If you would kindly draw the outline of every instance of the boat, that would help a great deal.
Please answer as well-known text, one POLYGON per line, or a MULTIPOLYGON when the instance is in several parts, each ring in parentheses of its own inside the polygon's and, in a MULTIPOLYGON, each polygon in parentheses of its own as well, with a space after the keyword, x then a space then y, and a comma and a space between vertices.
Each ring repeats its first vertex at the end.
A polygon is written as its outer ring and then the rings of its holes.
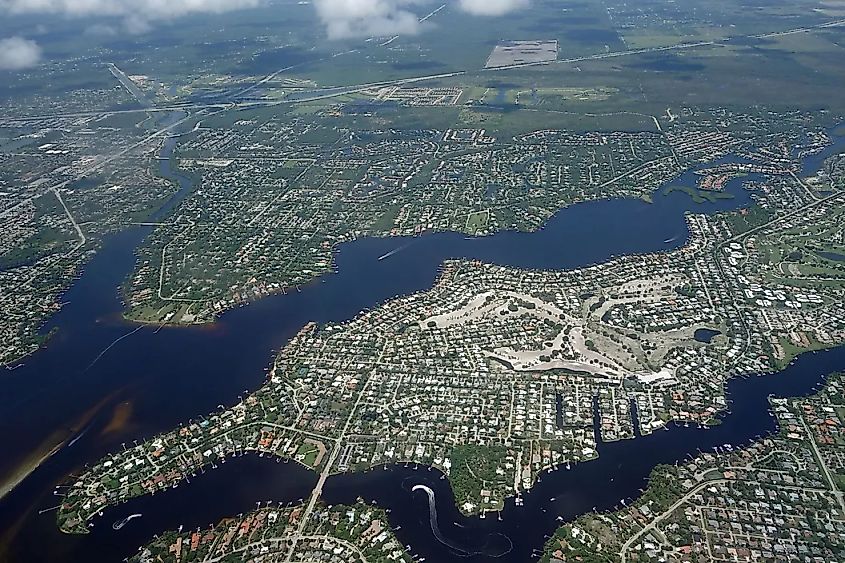
POLYGON ((411 243, 407 243, 395 248, 395 249, 384 254, 377 259, 379 261, 385 260, 386 259, 403 250, 408 247, 411 243))
POLYGON ((143 515, 138 513, 132 514, 120 520, 114 522, 112 526, 113 530, 120 530, 133 519, 139 518, 143 515))

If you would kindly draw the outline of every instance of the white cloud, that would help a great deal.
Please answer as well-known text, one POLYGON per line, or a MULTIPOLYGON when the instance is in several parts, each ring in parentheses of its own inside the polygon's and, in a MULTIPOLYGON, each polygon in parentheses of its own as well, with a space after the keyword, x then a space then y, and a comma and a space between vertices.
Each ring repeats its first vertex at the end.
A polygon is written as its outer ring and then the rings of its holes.
POLYGON ((0 39, 0 70, 19 70, 32 67, 38 64, 41 58, 41 50, 36 42, 19 37, 9 37, 11 38, 0 39))
POLYGON ((420 27, 418 16, 408 9, 410 5, 421 3, 420 0, 313 0, 319 17, 326 27, 329 38, 338 39, 353 37, 363 37, 416 34, 420 27))
POLYGON ((153 20, 166 19, 198 13, 219 13, 257 6, 261 0, 0 0, 0 12, 15 14, 40 13, 59 14, 73 16, 113 16, 138 18, 146 21, 153 20))
POLYGON ((114 27, 110 25, 97 23, 89 26, 85 28, 84 33, 86 35, 92 36, 107 37, 112 37, 118 35, 118 30, 114 27))
MULTIPOLYGON (((171 19, 192 14, 207 13, 220 13, 258 6, 264 0, 0 0, 0 13, 17 14, 56 14, 73 17, 117 17, 123 19, 123 29, 130 34, 140 34, 148 32, 151 28, 151 22, 171 19)), ((103 31, 103 28, 97 28, 93 31, 103 31)))
POLYGON ((124 29, 131 35, 140 35, 145 34, 151 31, 152 27, 148 19, 143 16, 135 14, 130 14, 124 18, 123 25, 124 29))
POLYGON ((500 16, 516 10, 528 7, 530 0, 459 0, 459 5, 462 10, 474 15, 487 16, 500 16))

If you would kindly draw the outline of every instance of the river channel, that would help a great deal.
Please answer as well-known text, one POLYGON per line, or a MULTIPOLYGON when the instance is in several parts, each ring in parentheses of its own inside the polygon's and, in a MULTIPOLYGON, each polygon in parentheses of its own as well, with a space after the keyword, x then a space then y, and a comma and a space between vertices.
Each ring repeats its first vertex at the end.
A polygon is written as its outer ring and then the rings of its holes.
MULTIPOLYGON (((433 233, 414 238, 365 238, 340 245, 335 256, 336 271, 288 294, 272 296, 227 313, 211 326, 186 328, 139 327, 123 321, 119 287, 134 268, 135 252, 150 228, 135 227, 110 236, 64 296, 65 306, 43 328, 56 331, 46 346, 0 377, 0 474, 12 472, 40 452, 59 447, 0 502, 0 529, 13 561, 111 561, 123 559, 155 533, 177 526, 207 525, 221 517, 253 508, 258 501, 294 502, 308 494, 316 477, 295 464, 253 457, 238 459, 166 493, 139 499, 109 511, 87 537, 62 536, 55 527, 55 484, 108 452, 170 428, 180 422, 237 401, 237 397, 260 386, 274 354, 308 321, 323 323, 343 321, 390 298, 431 288, 443 261, 452 258, 476 259, 518 268, 567 269, 605 261, 614 256, 670 251, 688 241, 685 212, 714 213, 750 206, 750 198, 738 178, 725 188, 735 197, 697 205, 681 191, 665 195, 658 189, 651 204, 631 198, 579 203, 557 212, 543 228, 533 233, 504 232, 478 239, 454 233, 433 233), (130 511, 145 514, 119 531, 111 530, 111 521, 130 511), (377 258, 397 249, 387 260, 377 258)), ((518 508, 510 501, 499 518, 465 519, 457 513, 447 482, 431 469, 398 466, 330 478, 324 496, 329 503, 353 501, 358 495, 388 508, 401 540, 432 561, 525 561, 562 518, 569 519, 595 507, 607 509, 636 494, 653 465, 680 460, 699 449, 725 443, 739 444, 774 428, 765 399, 770 392, 791 395, 807 393, 832 371, 845 368, 845 347, 802 357, 782 374, 732 381, 728 387, 735 406, 722 425, 710 430, 678 428, 629 441, 600 445, 600 460, 545 475, 518 508), (432 536, 427 494, 410 489, 421 482, 433 489, 440 530, 452 548, 432 536)), ((171 168, 170 156, 176 141, 169 140, 161 156, 161 172, 181 187, 162 215, 192 189, 191 179, 171 168)), ((827 155, 845 148, 845 138, 838 137, 834 146, 806 160, 803 172, 814 173, 827 155)), ((694 186, 696 177, 690 171, 669 184, 694 186)))

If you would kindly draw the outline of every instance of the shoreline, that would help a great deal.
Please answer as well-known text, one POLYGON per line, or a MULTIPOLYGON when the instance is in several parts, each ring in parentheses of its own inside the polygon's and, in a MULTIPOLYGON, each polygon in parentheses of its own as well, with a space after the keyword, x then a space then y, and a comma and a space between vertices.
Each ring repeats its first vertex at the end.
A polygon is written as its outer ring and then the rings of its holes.
MULTIPOLYGON (((453 507, 464 517, 470 518, 477 517, 484 519, 486 515, 495 512, 501 512, 507 504, 530 493, 536 489, 544 474, 562 473, 567 465, 571 464, 571 468, 587 465, 602 458, 601 446, 612 446, 616 444, 635 444, 642 438, 657 434, 657 432, 642 433, 641 428, 635 428, 635 433, 629 437, 623 437, 607 440, 601 439, 600 435, 596 435, 596 450, 594 455, 586 459, 559 461, 532 471, 532 481, 531 486, 503 497, 501 510, 485 509, 466 511, 459 505, 454 497, 454 488, 449 477, 442 468, 432 463, 410 460, 400 460, 372 465, 356 470, 329 472, 329 478, 356 478, 380 469, 407 468, 413 466, 414 470, 425 470, 438 472, 441 480, 446 481, 455 502, 453 507)), ((820 352, 829 352, 839 349, 845 349, 845 344, 835 344, 820 350, 807 350, 799 354, 783 368, 751 373, 739 373, 725 379, 725 406, 713 414, 712 422, 707 421, 694 425, 688 424, 682 419, 670 419, 659 429, 666 431, 691 427, 705 431, 713 430, 720 427, 732 413, 733 395, 728 387, 733 382, 744 380, 766 380, 777 376, 793 366, 803 357, 820 352)), ((240 452, 227 455, 218 467, 204 466, 195 472, 195 476, 208 473, 213 473, 228 460, 236 460, 240 458, 265 458, 281 463, 294 462, 316 477, 319 473, 317 469, 290 457, 277 455, 256 449, 245 449, 240 452)), ((148 492, 139 496, 129 497, 116 504, 112 504, 101 507, 98 512, 112 511, 128 503, 156 495, 148 492)), ((87 525, 84 529, 72 530, 59 527, 60 532, 70 535, 88 534, 88 525, 97 517, 95 513, 93 517, 79 523, 87 525)), ((168 433, 166 431, 146 439, 153 440, 168 433)), ((769 393, 765 396, 767 405, 774 393, 769 393)), ((185 478, 170 488, 174 489, 185 482, 185 478)), ((821 377, 825 380, 831 373, 825 373, 821 377)), ((158 493, 166 493, 168 488, 158 493)), ((764 432, 759 438, 766 437, 764 432)))
POLYGON ((33 473, 47 461, 67 446, 71 444, 86 431, 88 427, 103 407, 115 397, 116 393, 111 393, 96 404, 70 425, 65 428, 57 430, 45 439, 42 443, 8 471, 5 476, 0 476, 0 501, 10 494, 33 473))
MULTIPOLYGON (((734 409, 726 424, 704 429, 672 424, 669 430, 635 440, 606 442, 596 461, 574 464, 570 471, 560 464, 555 472, 543 472, 536 484, 519 495, 509 495, 501 510, 489 510, 468 515, 459 509, 449 477, 436 467, 417 462, 398 462, 377 465, 361 471, 331 474, 320 498, 326 504, 347 504, 359 498, 385 509, 403 544, 422 545, 431 532, 427 520, 419 522, 420 506, 413 498, 412 484, 425 483, 436 492, 439 523, 444 536, 460 545, 473 546, 492 534, 504 534, 515 540, 515 558, 502 561, 520 561, 544 534, 587 513, 603 513, 620 508, 620 502, 635 501, 655 468, 728 442, 735 448, 746 447, 780 431, 771 414, 771 397, 797 397, 813 395, 829 376, 842 368, 835 365, 844 356, 845 344, 828 350, 821 361, 812 360, 812 354, 802 354, 803 362, 778 379, 776 374, 763 374, 759 377, 732 378, 737 399, 745 398, 746 409, 734 409), (635 451, 643 453, 621 480, 617 465, 635 451), (540 519, 524 537, 519 534, 526 522, 533 522, 535 517, 540 519), (594 487, 598 497, 587 494, 594 487)), ((250 453, 233 457, 213 471, 197 472, 197 482, 187 486, 173 487, 104 508, 101 515, 94 516, 95 525, 82 535, 61 533, 80 554, 114 538, 109 523, 131 513, 144 512, 145 524, 129 528, 128 545, 143 545, 152 534, 171 529, 170 524, 205 527, 240 511, 248 512, 256 500, 301 504, 317 474, 298 463, 287 463, 304 480, 297 485, 291 483, 288 470, 279 470, 280 458, 250 453), (215 497, 213 501, 198 512, 179 508, 186 495, 195 498, 215 497), (260 481, 263 485, 236 492, 228 488, 236 483, 260 481), (155 524, 165 515, 168 523, 155 524)), ((437 561, 441 546, 431 544, 424 556, 437 561)), ((118 541, 111 555, 123 555, 118 541)))
POLYGON ((56 443, 46 451, 41 447, 9 473, 8 477, 3 478, 0 482, 0 501, 12 492, 35 471, 44 463, 64 447, 68 442, 71 437, 67 437, 56 443))

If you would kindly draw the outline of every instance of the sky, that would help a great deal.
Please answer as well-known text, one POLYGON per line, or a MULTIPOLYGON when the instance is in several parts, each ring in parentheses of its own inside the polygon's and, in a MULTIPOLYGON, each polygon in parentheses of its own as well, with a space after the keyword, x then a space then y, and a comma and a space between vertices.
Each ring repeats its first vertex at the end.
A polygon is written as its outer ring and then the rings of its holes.
MULTIPOLYGON (((195 14, 211 13, 216 14, 256 7, 269 0, 0 0, 0 18, 5 14, 38 14, 85 18, 108 18, 117 22, 117 26, 110 23, 94 22, 87 28, 94 33, 113 35, 122 32, 133 34, 147 33, 157 22, 168 21, 195 14)), ((423 27, 419 19, 432 10, 432 4, 441 4, 436 0, 310 0, 329 39, 401 35, 412 35, 420 32, 423 27)), ((11 37, 0 37, 0 70, 21 70, 35 66, 42 60, 42 51, 33 39, 15 35, 11 37)), ((530 0, 443 0, 451 3, 464 12, 479 16, 498 17, 527 6, 530 0)))
MULTIPOLYGON (((324 24, 329 38, 334 39, 353 37, 366 37, 414 34, 419 32, 421 27, 419 19, 431 10, 432 4, 440 5, 433 0, 313 0, 319 17, 324 24)), ((500 16, 527 6, 530 0, 450 0, 461 10, 478 16, 500 16)))
POLYGON ((36 42, 17 36, 8 38, 0 39, 0 70, 20 70, 32 67, 37 65, 41 58, 41 50, 36 42))

